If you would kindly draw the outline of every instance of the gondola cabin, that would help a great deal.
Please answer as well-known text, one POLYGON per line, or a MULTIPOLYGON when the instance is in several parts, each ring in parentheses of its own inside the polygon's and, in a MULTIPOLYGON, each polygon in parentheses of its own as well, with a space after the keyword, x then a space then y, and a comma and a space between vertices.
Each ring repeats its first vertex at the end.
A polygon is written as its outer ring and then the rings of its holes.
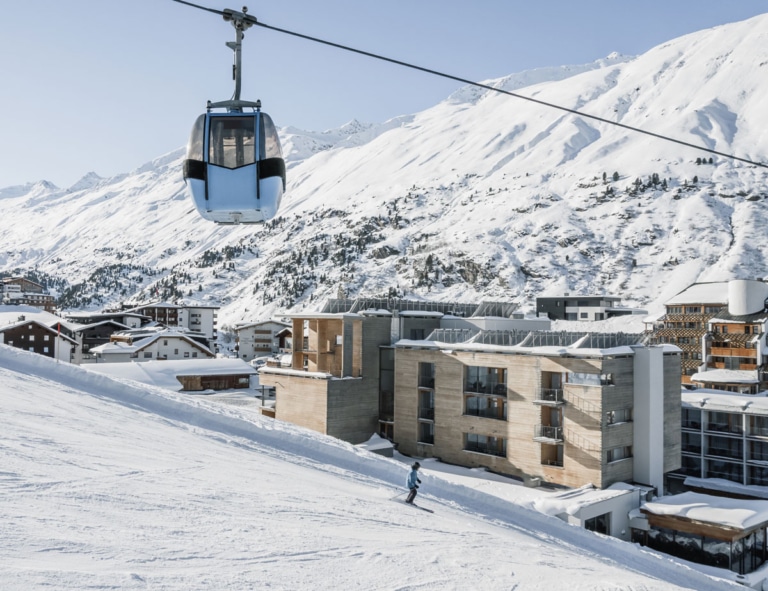
POLYGON ((276 216, 285 187, 286 176, 285 165, 276 128, 271 118, 258 107, 253 112, 233 111, 218 113, 209 111, 198 118, 191 133, 184 168, 184 178, 187 183, 197 210, 203 218, 221 224, 244 224, 264 222, 276 216))

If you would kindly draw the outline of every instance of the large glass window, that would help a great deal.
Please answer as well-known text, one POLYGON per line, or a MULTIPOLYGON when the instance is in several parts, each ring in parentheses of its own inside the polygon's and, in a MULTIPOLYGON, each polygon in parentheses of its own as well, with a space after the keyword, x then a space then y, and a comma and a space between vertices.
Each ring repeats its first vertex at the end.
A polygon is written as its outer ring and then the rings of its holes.
POLYGON ((502 395, 506 396, 506 369, 474 366, 467 366, 465 373, 465 392, 476 393, 502 395))
POLYGON ((717 456, 733 459, 743 459, 743 441, 739 438, 716 436, 712 435, 707 438, 707 444, 705 452, 706 455, 717 456))
POLYGON ((764 441, 760 441, 748 440, 748 460, 755 461, 768 461, 768 442, 764 441))
POLYGON ((752 415, 748 415, 748 435, 759 437, 768 437, 768 416, 752 415))
POLYGON ((700 457, 696 457, 683 454, 681 457, 681 466, 678 472, 685 475, 700 478, 702 475, 702 463, 700 457))
POLYGON ((607 451, 607 462, 609 463, 632 457, 632 450, 631 446, 619 446, 621 447, 612 448, 607 451))
POLYGON ((692 433, 683 431, 681 434, 682 436, 682 451, 690 453, 694 453, 698 454, 701 453, 702 438, 700 433, 692 433))
POLYGON ((482 435, 466 433, 464 450, 468 451, 504 457, 506 457, 506 439, 482 435))
POLYGON ((587 530, 608 535, 610 535, 610 512, 605 514, 588 519, 584 522, 584 526, 587 530))
POLYGON ((465 399, 465 414, 475 416, 504 420, 507 418, 507 409, 506 398, 494 396, 480 396, 468 395, 465 399))
POLYGON ((434 423, 430 422, 419 422, 419 443, 434 444, 434 423))
POLYGON ((701 415, 702 411, 698 409, 688 408, 683 407, 682 410, 682 428, 701 429, 701 415))
POLYGON ((419 379, 418 386, 421 388, 434 388, 435 378, 435 367, 434 363, 419 363, 419 379))
POLYGON ((711 412, 707 412, 705 428, 709 431, 714 431, 740 434, 743 432, 742 423, 742 416, 734 413, 718 412, 711 412))
POLYGON ((209 163, 232 169, 255 163, 255 118, 251 116, 220 116, 210 118, 209 151, 209 163))
POLYGON ((742 483, 743 479, 743 473, 742 464, 720 460, 716 460, 710 459, 705 462, 705 469, 704 478, 719 478, 736 482, 742 483))

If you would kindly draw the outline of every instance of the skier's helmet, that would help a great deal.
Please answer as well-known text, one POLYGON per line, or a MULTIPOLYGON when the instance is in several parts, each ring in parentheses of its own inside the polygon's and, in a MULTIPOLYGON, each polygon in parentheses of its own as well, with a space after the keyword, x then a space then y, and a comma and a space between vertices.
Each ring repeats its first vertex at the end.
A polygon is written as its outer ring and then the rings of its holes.
POLYGON ((420 468, 420 464, 419 462, 415 462, 412 466, 413 470, 414 468, 415 470, 420 468))

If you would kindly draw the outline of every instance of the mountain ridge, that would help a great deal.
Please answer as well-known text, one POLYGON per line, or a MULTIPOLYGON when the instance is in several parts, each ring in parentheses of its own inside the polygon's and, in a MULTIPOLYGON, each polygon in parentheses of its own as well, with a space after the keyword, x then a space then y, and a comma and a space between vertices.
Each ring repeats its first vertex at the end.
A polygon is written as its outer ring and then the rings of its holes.
MULTIPOLYGON (((768 276, 768 261, 759 246, 760 228, 765 227, 768 190, 761 168, 688 148, 476 87, 465 87, 429 109, 375 125, 353 121, 338 130, 304 132, 288 127, 281 130, 290 182, 278 217, 263 226, 218 227, 199 219, 181 181, 182 149, 170 152, 125 175, 103 180, 91 173, 66 190, 45 182, 0 190, 5 211, 0 228, 6 248, 0 254, 0 273, 32 271, 43 277, 66 278, 67 287, 56 289, 66 307, 96 307, 157 299, 189 299, 222 306, 220 323, 228 324, 313 308, 342 290, 346 295, 379 295, 461 301, 508 300, 530 309, 537 295, 604 292, 623 297, 627 304, 658 312, 667 299, 694 281, 768 276)), ((760 96, 768 89, 754 70, 768 64, 768 14, 677 38, 634 58, 616 55, 582 66, 565 66, 507 76, 487 83, 551 103, 761 162, 767 161, 760 96)))

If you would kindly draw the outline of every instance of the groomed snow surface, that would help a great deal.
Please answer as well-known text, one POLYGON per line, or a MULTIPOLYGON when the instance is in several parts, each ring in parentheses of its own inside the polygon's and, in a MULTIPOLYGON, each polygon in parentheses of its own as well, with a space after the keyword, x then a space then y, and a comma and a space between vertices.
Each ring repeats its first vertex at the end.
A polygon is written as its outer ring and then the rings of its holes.
POLYGON ((709 575, 707 571, 618 540, 594 534, 531 509, 535 499, 551 493, 487 478, 483 472, 452 468, 425 460, 418 502, 436 511, 433 515, 407 506, 401 502, 408 458, 389 459, 298 427, 261 417, 251 406, 222 403, 211 397, 182 395, 124 380, 119 381, 0 344, 0 587, 4 590, 162 589, 381 590, 648 590, 744 588, 709 575))

